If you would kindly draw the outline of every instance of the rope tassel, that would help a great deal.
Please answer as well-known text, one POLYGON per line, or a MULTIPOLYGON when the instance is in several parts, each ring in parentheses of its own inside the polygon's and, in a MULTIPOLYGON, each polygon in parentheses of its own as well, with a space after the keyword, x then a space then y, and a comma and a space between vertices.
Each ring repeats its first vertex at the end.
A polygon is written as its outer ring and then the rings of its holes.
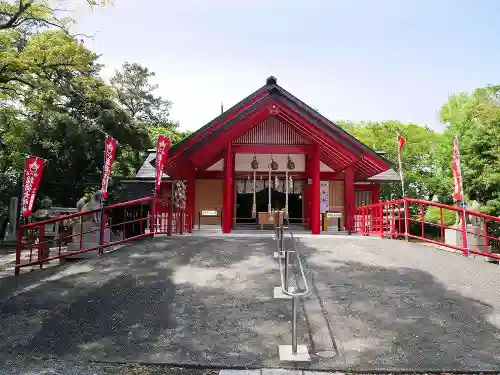
POLYGON ((253 168, 253 194, 252 213, 252 218, 256 218, 256 172, 259 166, 258 162, 255 156, 254 155, 251 165, 252 170, 253 168))

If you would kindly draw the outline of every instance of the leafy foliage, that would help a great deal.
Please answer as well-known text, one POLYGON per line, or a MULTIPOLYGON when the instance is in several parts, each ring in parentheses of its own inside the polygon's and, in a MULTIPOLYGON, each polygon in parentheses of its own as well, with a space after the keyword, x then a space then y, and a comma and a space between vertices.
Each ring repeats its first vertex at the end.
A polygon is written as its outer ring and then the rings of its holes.
POLYGON ((448 101, 441 109, 440 116, 446 127, 445 136, 446 140, 446 164, 450 164, 452 139, 453 135, 458 135, 460 144, 461 164, 464 183, 464 189, 470 199, 474 199, 486 205, 483 209, 487 214, 500 215, 500 86, 489 86, 484 88, 477 89, 470 93, 463 93, 451 96, 448 101))
MULTIPOLYGON (((30 29, 48 27, 56 27, 67 31, 69 27, 74 23, 71 17, 59 15, 66 13, 67 9, 61 8, 57 3, 64 5, 65 1, 31 0, 17 0, 13 1, 0 1, 0 30, 18 29, 19 28, 30 29)), ((85 0, 91 7, 105 5, 113 2, 109 0, 85 0)))
MULTIPOLYGON (((40 200, 49 195, 55 205, 73 205, 82 195, 99 188, 102 171, 105 134, 109 134, 117 140, 119 145, 113 170, 113 176, 133 177, 143 161, 146 150, 153 146, 149 133, 154 118, 161 118, 172 139, 180 138, 172 128, 175 124, 168 121, 168 101, 154 97, 151 106, 142 107, 141 111, 132 115, 119 99, 124 93, 106 84, 99 76, 101 66, 97 61, 97 56, 69 34, 66 23, 43 1, 33 2, 16 2, 16 6, 30 4, 13 24, 0 30, 0 176, 0 216, 7 211, 9 196, 20 195, 23 169, 26 155, 34 155, 47 160, 38 196, 40 200), (57 21, 57 28, 46 31, 45 27, 57 21), (138 113, 149 115, 148 122, 143 122, 138 113)), ((0 1, 0 24, 7 21, 14 9, 12 3, 0 1)), ((154 75, 146 69, 148 77, 154 75)), ((157 128, 157 133, 164 128, 157 128)))
MULTIPOLYGON (((429 206, 426 211, 424 219, 428 222, 439 224, 441 221, 441 209, 433 206, 429 206)), ((443 218, 443 224, 447 226, 451 226, 456 222, 457 216, 456 212, 450 210, 444 209, 442 210, 443 218)))
POLYGON ((115 88, 118 94, 118 99, 120 103, 130 116, 137 121, 150 126, 175 127, 179 124, 173 123, 169 120, 169 111, 171 107, 171 103, 160 96, 155 96, 154 92, 158 89, 158 85, 150 83, 150 79, 154 77, 155 73, 144 67, 136 63, 131 63, 125 62, 122 67, 122 70, 116 72, 115 76, 111 78, 111 83, 115 88))
POLYGON ((172 144, 172 146, 178 143, 182 140, 190 135, 192 133, 189 131, 179 131, 170 127, 160 126, 148 126, 148 132, 153 145, 156 146, 157 140, 159 135, 163 135, 168 136, 172 144))
MULTIPOLYGON (((436 132, 427 127, 414 124, 405 124, 398 121, 370 122, 354 122, 342 121, 337 124, 367 145, 378 151, 383 152, 385 157, 394 164, 394 168, 398 169, 397 152, 397 134, 402 135, 407 141, 402 152, 402 162, 404 173, 406 195, 410 197, 430 199, 436 194, 443 200, 448 200, 451 193, 447 193, 447 181, 442 179, 443 169, 436 162, 436 156, 441 154, 442 134, 436 132)), ((391 194, 402 197, 401 184, 399 183, 382 186, 382 198, 386 200, 391 199, 391 194)))

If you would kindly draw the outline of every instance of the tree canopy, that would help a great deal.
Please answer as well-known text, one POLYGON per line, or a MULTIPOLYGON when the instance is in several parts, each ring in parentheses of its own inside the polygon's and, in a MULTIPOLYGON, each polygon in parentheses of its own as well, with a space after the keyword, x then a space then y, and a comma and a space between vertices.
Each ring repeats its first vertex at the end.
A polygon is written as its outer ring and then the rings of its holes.
MULTIPOLYGON (((38 201, 47 196, 51 198, 54 204, 73 206, 84 193, 99 188, 102 173, 104 142, 107 133, 115 138, 119 145, 113 170, 113 176, 132 177, 143 162, 146 150, 153 146, 160 131, 169 132, 173 140, 182 137, 186 134, 176 131, 177 124, 169 119, 170 102, 152 92, 157 88, 150 80, 155 74, 148 69, 134 63, 125 63, 122 76, 114 80, 115 85, 109 85, 100 76, 101 67, 98 56, 70 33, 71 18, 60 18, 60 8, 50 8, 47 1, 0 1, 0 176, 0 215, 6 211, 10 196, 20 194, 24 162, 27 154, 47 159, 38 195, 38 201), (135 108, 125 105, 133 93, 135 108), (129 90, 132 84, 139 85, 134 93, 129 90)), ((92 6, 108 3, 107 1, 87 1, 92 6)))
POLYGON ((124 62, 121 70, 116 71, 115 75, 111 79, 111 83, 117 92, 119 102, 122 106, 134 120, 153 127, 160 126, 172 128, 179 124, 170 121, 169 113, 172 103, 160 96, 155 95, 158 85, 151 83, 150 79, 154 77, 155 73, 137 63, 124 62))
POLYGON ((485 204, 484 211, 494 215, 500 215, 500 85, 486 87, 477 89, 470 93, 463 93, 452 95, 442 107, 440 113, 441 119, 446 127, 444 135, 446 140, 446 164, 451 158, 451 140, 454 135, 458 136, 459 140, 464 189, 469 198, 485 204))
MULTIPOLYGON (((397 134, 402 135, 407 141, 402 152, 402 162, 405 179, 405 191, 408 196, 418 198, 430 199, 437 194, 443 201, 447 201, 452 196, 447 191, 446 181, 442 179, 444 171, 436 162, 436 155, 440 154, 443 140, 442 134, 432 130, 428 127, 415 124, 405 124, 398 121, 368 122, 357 122, 341 121, 337 124, 367 145, 377 151, 383 152, 385 157, 391 161, 396 169, 398 168, 397 153, 397 134)), ((392 194, 396 197, 402 197, 401 185, 399 183, 383 186, 382 193, 384 199, 390 199, 392 194)))

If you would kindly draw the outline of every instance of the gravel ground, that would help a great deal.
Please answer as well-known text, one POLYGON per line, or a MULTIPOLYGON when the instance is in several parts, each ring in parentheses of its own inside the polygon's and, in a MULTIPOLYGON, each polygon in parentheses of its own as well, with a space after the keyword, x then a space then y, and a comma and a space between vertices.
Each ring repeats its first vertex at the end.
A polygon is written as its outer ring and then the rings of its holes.
POLYGON ((0 293, 0 373, 55 374, 136 374, 176 373, 180 371, 211 371, 153 366, 96 364, 95 361, 175 364, 180 366, 200 365, 206 368, 244 367, 257 368, 283 367, 305 370, 338 370, 366 372, 384 370, 405 373, 409 371, 494 371, 500 368, 500 295, 496 284, 499 274, 499 267, 478 259, 467 259, 455 254, 405 242, 361 237, 299 238, 299 248, 304 254, 311 294, 300 303, 298 342, 308 345, 313 361, 295 366, 278 361, 277 345, 291 343, 291 302, 272 299, 272 289, 280 283, 277 262, 271 257, 276 245, 270 238, 242 237, 213 238, 193 237, 161 238, 140 242, 105 255, 100 259, 83 261, 2 279, 0 293), (53 360, 31 360, 41 357, 53 360))

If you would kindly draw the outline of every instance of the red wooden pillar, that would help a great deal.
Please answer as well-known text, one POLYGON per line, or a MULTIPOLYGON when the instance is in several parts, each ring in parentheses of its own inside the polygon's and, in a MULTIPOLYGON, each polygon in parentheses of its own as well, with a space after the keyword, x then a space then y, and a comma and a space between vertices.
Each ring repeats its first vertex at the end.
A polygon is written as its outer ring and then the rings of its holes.
POLYGON ((191 225, 191 228, 194 228, 195 206, 195 199, 196 175, 196 171, 193 169, 189 175, 187 182, 187 208, 186 212, 188 213, 189 217, 189 225, 191 225))
MULTIPOLYGON (((303 222, 306 228, 311 228, 310 218, 311 218, 310 211, 311 213, 311 184, 309 183, 310 179, 310 174, 307 174, 307 178, 304 184, 303 191, 303 222)), ((306 154, 305 157, 305 161, 306 171, 310 171, 310 164, 311 156, 306 154)))
POLYGON ((232 184, 231 188, 232 190, 231 198, 232 196, 231 207, 232 212, 231 219, 231 228, 235 230, 236 221, 235 219, 237 215, 236 209, 237 201, 237 192, 234 186, 236 179, 235 162, 236 164, 235 157, 235 153, 232 153, 232 184))
POLYGON ((372 198, 372 204, 375 204, 380 202, 380 184, 378 183, 374 183, 372 186, 372 192, 371 190, 372 198))
POLYGON ((320 164, 319 151, 316 146, 311 156, 311 161, 310 170, 312 182, 311 185, 311 234, 320 234, 320 164))
POLYGON ((223 201, 222 224, 222 233, 229 233, 231 232, 233 217, 232 219, 233 207, 233 157, 232 153, 231 144, 229 144, 225 152, 224 159, 224 178, 223 201))
POLYGON ((355 196, 354 175, 354 171, 352 167, 348 167, 345 171, 344 183, 345 193, 345 219, 346 219, 345 223, 347 231, 352 231, 352 227, 354 218, 355 202, 355 196))

